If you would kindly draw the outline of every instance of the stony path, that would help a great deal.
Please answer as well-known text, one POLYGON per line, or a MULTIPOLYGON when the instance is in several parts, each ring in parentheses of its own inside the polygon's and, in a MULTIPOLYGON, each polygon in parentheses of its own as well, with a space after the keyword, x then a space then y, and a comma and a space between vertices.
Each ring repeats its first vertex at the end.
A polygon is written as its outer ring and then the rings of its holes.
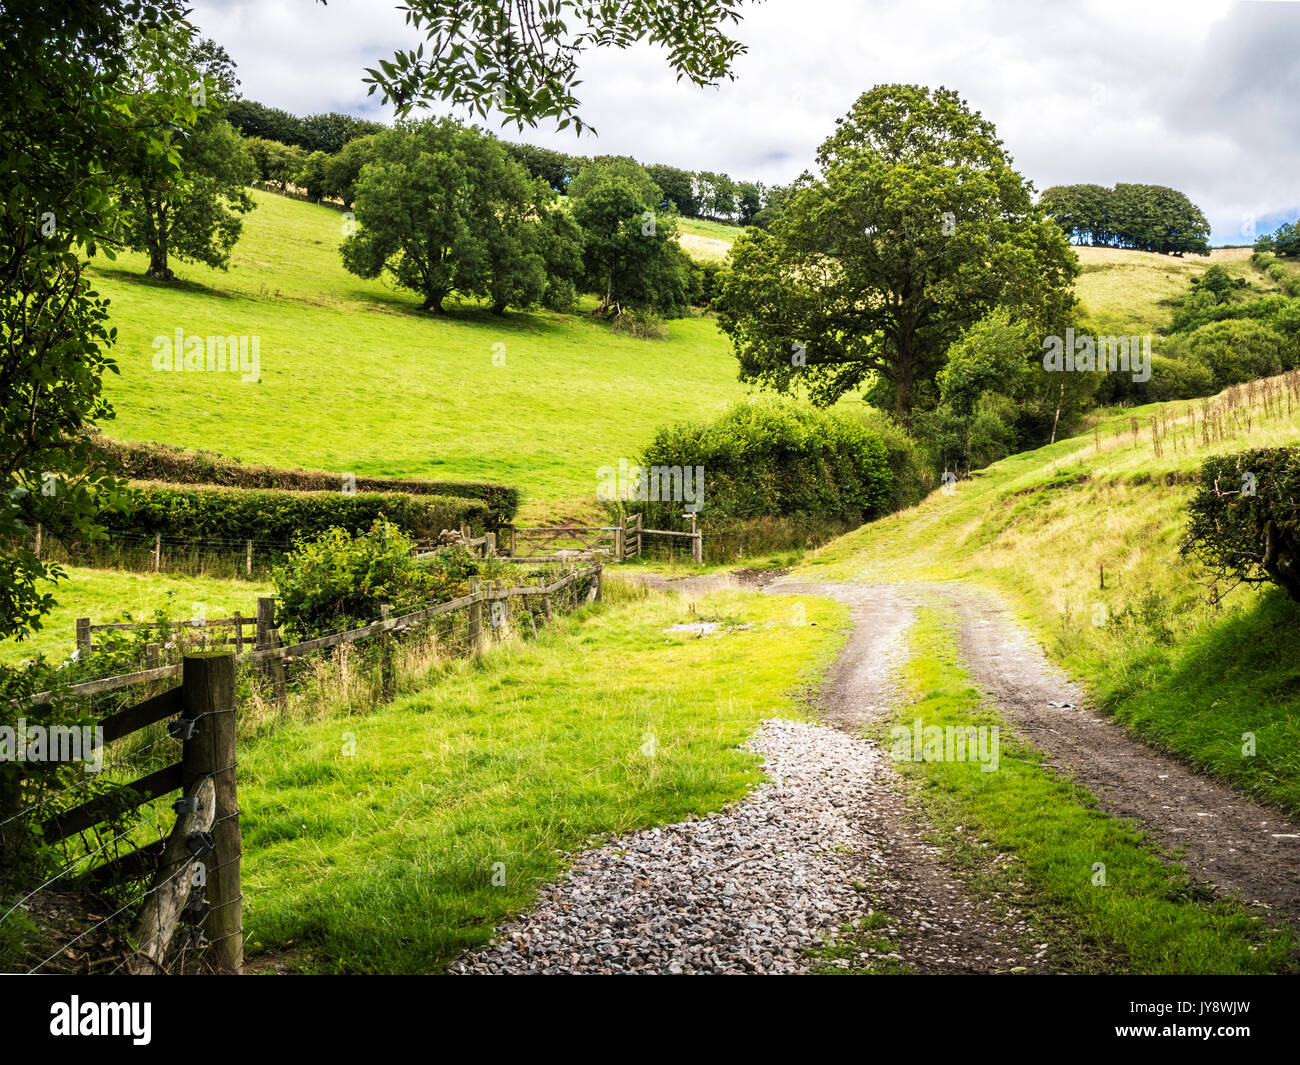
POLYGON ((826 725, 777 719, 768 721, 747 746, 763 754, 770 779, 742 801, 708 817, 631 834, 578 856, 567 877, 544 892, 537 908, 498 930, 496 944, 453 963, 455 973, 793 973, 813 967, 809 952, 844 924, 880 907, 911 930, 890 928, 903 942, 890 959, 924 971, 989 972, 1036 965, 999 946, 995 930, 981 925, 974 907, 905 822, 894 770, 879 746, 826 725))
MULTIPOLYGON (((747 745, 762 754, 769 779, 743 800, 708 817, 627 835, 577 857, 565 878, 544 891, 536 909, 501 928, 493 945, 452 965, 455 973, 784 973, 805 971, 819 963, 809 953, 846 923, 876 912, 887 920, 888 953, 859 959, 927 973, 1052 971, 1047 944, 1033 944, 1025 916, 1003 899, 997 913, 970 892, 924 840, 925 828, 886 753, 860 733, 893 702, 890 674, 906 652, 905 638, 919 604, 946 604, 958 612, 963 657, 977 682, 1014 730, 1051 756, 1053 765, 1090 789, 1104 809, 1131 819, 1180 856, 1201 881, 1293 920, 1300 917, 1300 826, 1142 744, 1088 705, 1083 692, 1048 661, 1039 647, 989 592, 962 583, 808 584, 763 578, 768 593, 829 595, 848 604, 855 627, 817 705, 821 725, 770 719, 747 745)), ((677 587, 701 593, 719 584, 711 577, 677 587)))

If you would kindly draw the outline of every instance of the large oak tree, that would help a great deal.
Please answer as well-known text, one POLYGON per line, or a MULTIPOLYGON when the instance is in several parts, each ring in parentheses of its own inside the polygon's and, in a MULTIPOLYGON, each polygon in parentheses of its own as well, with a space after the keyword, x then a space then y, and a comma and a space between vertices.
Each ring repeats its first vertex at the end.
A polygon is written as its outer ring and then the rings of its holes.
POLYGON ((933 381, 952 342, 999 305, 1041 334, 1063 328, 1073 306, 1072 283, 1079 267, 1060 229, 1034 205, 1031 186, 1016 172, 992 125, 950 90, 886 84, 863 94, 817 153, 819 174, 802 177, 769 231, 751 230, 733 245, 732 267, 719 302, 721 326, 732 339, 743 380, 783 390, 801 385, 815 402, 827 404, 865 385, 907 425, 915 404, 933 401, 933 381))

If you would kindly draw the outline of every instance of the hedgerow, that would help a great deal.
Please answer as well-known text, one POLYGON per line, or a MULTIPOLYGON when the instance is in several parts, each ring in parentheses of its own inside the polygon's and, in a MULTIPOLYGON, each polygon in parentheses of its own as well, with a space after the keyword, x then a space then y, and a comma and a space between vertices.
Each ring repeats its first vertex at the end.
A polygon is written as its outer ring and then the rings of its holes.
POLYGON ((1209 458, 1202 464, 1199 489, 1189 504, 1190 522, 1183 550, 1210 567, 1213 578, 1213 598, 1219 599, 1239 583, 1256 584, 1270 582, 1280 585, 1292 599, 1300 601, 1300 448, 1273 448, 1209 458), (1232 582, 1226 590, 1219 586, 1226 581, 1232 582))
MULTIPOLYGON (((188 450, 157 443, 121 442, 95 435, 91 443, 114 471, 133 480, 192 485, 208 485, 254 489, 273 489, 291 491, 339 491, 343 482, 343 473, 280 468, 257 464, 245 465, 213 452, 188 450)), ((353 480, 357 492, 402 493, 419 496, 436 495, 483 500, 493 512, 492 527, 510 522, 519 507, 520 493, 518 487, 490 482, 467 482, 356 476, 353 480)))
POLYGON ((334 526, 355 533, 368 530, 377 519, 383 517, 415 539, 435 538, 443 529, 458 529, 464 523, 481 530, 493 516, 489 505, 481 500, 439 496, 417 496, 395 493, 262 490, 150 483, 131 487, 129 510, 123 513, 102 512, 98 520, 111 534, 160 535, 170 538, 221 541, 255 540, 286 543, 300 537, 317 535, 334 526))
MULTIPOLYGON (((738 403, 708 424, 683 424, 661 430, 639 459, 642 467, 702 467, 704 488, 699 513, 703 521, 774 516, 836 519, 855 524, 887 512, 894 498, 895 480, 888 449, 881 438, 850 417, 789 400, 765 398, 738 403)), ((642 512, 646 526, 669 521, 669 527, 680 527, 684 501, 629 500, 625 504, 629 512, 642 512)))

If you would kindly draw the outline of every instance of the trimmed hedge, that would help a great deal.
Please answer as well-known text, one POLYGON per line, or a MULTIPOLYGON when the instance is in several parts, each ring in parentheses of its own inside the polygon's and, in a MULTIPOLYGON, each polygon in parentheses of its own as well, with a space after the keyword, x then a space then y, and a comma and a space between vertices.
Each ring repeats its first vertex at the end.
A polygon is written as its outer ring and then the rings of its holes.
POLYGON ((485 501, 444 496, 415 496, 398 493, 357 493, 265 490, 149 483, 131 486, 131 510, 126 513, 101 512, 98 521, 112 532, 205 540, 246 540, 288 542, 298 537, 314 537, 335 526, 356 534, 366 532, 382 516, 414 539, 436 538, 443 529, 457 529, 465 522, 481 530, 493 515, 485 501))
POLYGON ((1255 449, 1233 455, 1210 457, 1202 465, 1199 489, 1189 504, 1190 523, 1183 552, 1194 556, 1211 568, 1216 583, 1226 580, 1251 584, 1270 582, 1280 585, 1292 599, 1300 601, 1300 448, 1255 449))
MULTIPOLYGON (((244 465, 213 452, 188 450, 157 443, 121 442, 95 435, 92 446, 105 458, 112 469, 133 480, 183 485, 211 485, 241 488, 298 491, 338 492, 342 483, 341 473, 279 468, 258 464, 244 465)), ((356 476, 356 492, 403 493, 419 496, 431 495, 482 500, 493 513, 492 528, 511 522, 520 504, 520 491, 517 487, 490 482, 464 482, 356 476)))
MULTIPOLYGON (((703 467, 704 489, 699 517, 706 523, 722 518, 782 517, 835 519, 853 524, 889 512, 897 489, 888 448, 880 438, 851 417, 787 399, 762 398, 736 404, 711 423, 681 425, 661 430, 640 458, 642 466, 703 467)), ((643 512, 647 527, 682 527, 683 502, 627 501, 626 510, 643 512)))

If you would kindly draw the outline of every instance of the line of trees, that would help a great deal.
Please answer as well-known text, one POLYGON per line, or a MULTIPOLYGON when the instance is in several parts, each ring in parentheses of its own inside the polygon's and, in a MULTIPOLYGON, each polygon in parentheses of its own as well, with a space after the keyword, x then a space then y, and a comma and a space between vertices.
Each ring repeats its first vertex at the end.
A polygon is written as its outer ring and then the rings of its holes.
MULTIPOLYGON (((282 185, 291 182, 309 189, 310 198, 339 198, 350 206, 350 180, 354 181, 360 166, 342 167, 330 174, 328 159, 350 150, 354 156, 370 150, 374 136, 388 128, 383 125, 332 113, 300 118, 253 101, 236 100, 228 108, 229 121, 250 140, 263 180, 282 185)), ((655 164, 644 167, 661 192, 661 200, 652 207, 670 208, 682 217, 764 227, 789 191, 786 187, 732 179, 728 174, 709 171, 691 171, 665 164, 655 164)), ((571 183, 587 168, 606 164, 614 157, 576 155, 525 144, 502 142, 503 149, 534 178, 540 179, 559 196, 568 195, 571 183)), ((638 166, 630 157, 621 157, 638 166)))
POLYGON ((1181 256, 1185 253, 1208 255, 1210 226, 1202 211, 1181 192, 1164 186, 1120 183, 1113 188, 1092 184, 1054 186, 1043 191, 1038 205, 1054 220, 1074 243, 1149 251, 1181 256))
POLYGON ((1282 224, 1274 233, 1261 236, 1254 245, 1254 251, 1258 253, 1271 253, 1280 257, 1300 257, 1300 219, 1295 222, 1282 224))
POLYGON ((677 243, 674 216, 655 207, 663 201, 662 191, 639 164, 622 158, 596 161, 574 180, 564 204, 546 181, 535 177, 493 136, 449 119, 403 122, 371 139, 370 156, 354 182, 356 232, 348 236, 340 249, 345 267, 362 278, 389 274, 398 285, 421 295, 423 308, 436 313, 450 294, 486 300, 495 313, 538 306, 571 311, 580 291, 598 295, 597 313, 619 318, 626 309, 667 317, 681 315, 698 287, 696 268, 677 243))

